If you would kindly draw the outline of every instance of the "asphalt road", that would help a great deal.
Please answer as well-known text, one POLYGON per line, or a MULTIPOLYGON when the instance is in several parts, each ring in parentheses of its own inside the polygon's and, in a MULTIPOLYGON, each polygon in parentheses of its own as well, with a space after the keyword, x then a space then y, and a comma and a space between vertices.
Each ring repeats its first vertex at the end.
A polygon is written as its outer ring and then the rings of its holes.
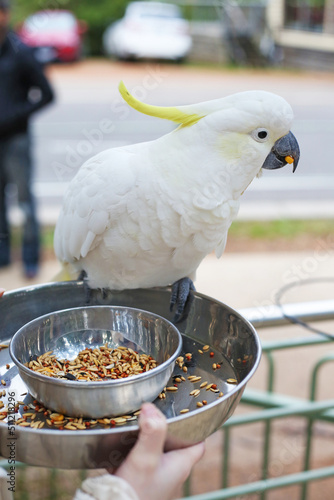
POLYGON ((261 179, 256 179, 244 194, 240 217, 250 218, 334 216, 334 180, 333 159, 334 127, 334 74, 297 72, 278 70, 273 71, 216 69, 175 65, 161 65, 154 63, 118 63, 101 60, 93 60, 69 66, 54 65, 48 71, 57 96, 56 102, 46 110, 42 111, 33 121, 34 151, 36 170, 34 187, 42 213, 46 217, 53 218, 59 209, 64 189, 84 161, 103 149, 154 139, 172 130, 174 126, 170 122, 141 115, 127 106, 118 94, 117 86, 121 78, 137 97, 152 104, 171 105, 194 103, 221 97, 239 91, 257 89, 272 91, 284 97, 292 105, 295 115, 293 130, 301 147, 301 161, 294 175, 289 167, 277 171, 266 171, 261 179))

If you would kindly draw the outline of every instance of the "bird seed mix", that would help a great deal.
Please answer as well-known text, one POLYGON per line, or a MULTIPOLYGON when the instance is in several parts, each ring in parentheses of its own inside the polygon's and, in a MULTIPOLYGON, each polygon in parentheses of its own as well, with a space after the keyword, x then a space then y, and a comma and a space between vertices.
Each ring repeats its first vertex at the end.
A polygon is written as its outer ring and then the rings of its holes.
MULTIPOLYGON (((71 361, 63 360, 57 360, 55 355, 50 351, 38 357, 34 356, 26 365, 33 370, 52 377, 61 378, 67 378, 79 380, 104 380, 112 378, 121 378, 147 371, 157 365, 156 361, 146 354, 139 354, 131 349, 120 347, 116 349, 107 348, 107 344, 97 349, 86 349, 80 352, 75 360, 71 361), (132 371, 128 367, 132 365, 132 371)), ((62 430, 86 430, 100 426, 107 428, 124 425, 138 418, 140 410, 128 415, 97 419, 74 418, 56 413, 34 400, 33 403, 26 404, 22 401, 18 401, 15 406, 15 413, 22 413, 19 409, 23 407, 23 412, 13 424, 23 427, 30 427, 38 429, 47 428, 62 430)), ((199 384, 198 388, 192 389, 189 394, 194 398, 200 396, 201 392, 214 393, 216 398, 220 398, 224 396, 223 392, 213 383, 202 381, 202 377, 197 375, 190 375, 186 378, 181 374, 172 375, 173 385, 164 387, 158 398, 164 400, 169 392, 171 398, 177 392, 180 384, 191 384, 191 389, 195 384, 199 384)), ((192 354, 188 353, 183 356, 179 356, 176 361, 176 366, 181 369, 185 368, 185 363, 191 363, 192 354)), ((178 412, 184 414, 199 409, 209 404, 206 398, 196 402, 196 406, 192 408, 184 408, 178 412)), ((0 405, 0 424, 6 424, 9 411, 8 405, 0 405)), ((210 346, 206 345, 197 351, 202 355, 206 353, 211 357, 209 352, 210 346)), ((243 359, 239 358, 238 362, 244 364, 248 362, 250 357, 246 354, 243 359)), ((238 384, 237 379, 230 378, 225 381, 229 384, 238 384)), ((214 372, 221 367, 222 361, 211 368, 214 372)), ((0 397, 7 395, 5 390, 0 390, 0 397)))
POLYGON ((25 366, 37 373, 55 378, 77 381, 82 381, 97 382, 125 378, 146 372, 156 367, 158 363, 150 356, 122 346, 115 348, 109 348, 107 344, 98 348, 87 348, 81 351, 74 360, 57 359, 56 355, 49 351, 39 356, 33 355, 29 362, 25 363, 25 366))

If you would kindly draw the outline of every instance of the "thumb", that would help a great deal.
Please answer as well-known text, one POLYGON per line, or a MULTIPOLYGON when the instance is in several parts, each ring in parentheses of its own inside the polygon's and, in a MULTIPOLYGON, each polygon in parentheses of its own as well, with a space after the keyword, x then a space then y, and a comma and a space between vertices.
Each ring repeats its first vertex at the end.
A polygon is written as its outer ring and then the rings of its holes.
POLYGON ((146 466, 151 462, 152 467, 158 463, 162 454, 167 433, 167 423, 163 414, 151 403, 144 403, 141 409, 139 420, 140 433, 137 441, 134 447, 130 453, 132 459, 138 460, 142 460, 143 454, 145 457, 146 466))
POLYGON ((132 477, 137 478, 137 484, 140 478, 144 479, 154 474, 160 463, 163 451, 167 430, 167 423, 165 418, 161 412, 151 403, 142 405, 139 421, 140 432, 136 443, 130 452, 126 460, 121 465, 117 471, 117 476, 121 477, 130 482, 132 477))

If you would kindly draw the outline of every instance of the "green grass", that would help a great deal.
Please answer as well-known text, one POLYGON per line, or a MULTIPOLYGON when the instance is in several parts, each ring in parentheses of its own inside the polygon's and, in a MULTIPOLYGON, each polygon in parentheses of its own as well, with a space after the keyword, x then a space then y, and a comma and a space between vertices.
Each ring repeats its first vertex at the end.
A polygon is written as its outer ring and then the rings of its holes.
MULTIPOLYGON (((233 222, 229 231, 229 238, 240 239, 247 238, 254 241, 265 241, 286 240, 287 242, 304 236, 319 238, 334 234, 334 220, 328 219, 323 220, 284 220, 262 221, 237 221, 233 222)), ((54 227, 42 227, 42 245, 44 249, 53 250, 53 241, 54 227)), ((18 249, 21 245, 21 229, 15 227, 12 232, 12 247, 18 249)))
POLYGON ((327 220, 285 220, 263 221, 235 221, 232 225, 229 231, 229 236, 236 238, 240 237, 244 238, 246 237, 255 240, 267 240, 284 239, 289 240, 307 235, 308 236, 317 238, 326 236, 334 233, 334 221, 329 219, 327 220))
MULTIPOLYGON (((52 249, 53 247, 53 241, 54 227, 42 227, 41 230, 41 242, 43 247, 48 249, 52 249)), ((22 229, 17 227, 16 227, 11 230, 11 244, 14 249, 20 248, 21 246, 22 233, 22 229)))

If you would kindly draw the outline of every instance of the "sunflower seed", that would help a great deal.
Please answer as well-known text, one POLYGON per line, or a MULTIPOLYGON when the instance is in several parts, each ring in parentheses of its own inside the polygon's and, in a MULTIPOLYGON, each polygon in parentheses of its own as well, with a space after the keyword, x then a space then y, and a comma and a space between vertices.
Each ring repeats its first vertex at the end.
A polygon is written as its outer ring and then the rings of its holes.
POLYGON ((113 419, 116 424, 122 424, 127 422, 127 420, 123 417, 117 417, 113 419))
POLYGON ((86 426, 82 424, 76 424, 77 429, 80 430, 86 430, 86 426))
POLYGON ((54 420, 56 422, 60 422, 64 420, 64 415, 56 413, 52 413, 50 416, 51 420, 54 420))
POLYGON ((64 425, 64 428, 70 430, 77 430, 77 427, 71 424, 71 423, 67 423, 69 424, 64 425))

